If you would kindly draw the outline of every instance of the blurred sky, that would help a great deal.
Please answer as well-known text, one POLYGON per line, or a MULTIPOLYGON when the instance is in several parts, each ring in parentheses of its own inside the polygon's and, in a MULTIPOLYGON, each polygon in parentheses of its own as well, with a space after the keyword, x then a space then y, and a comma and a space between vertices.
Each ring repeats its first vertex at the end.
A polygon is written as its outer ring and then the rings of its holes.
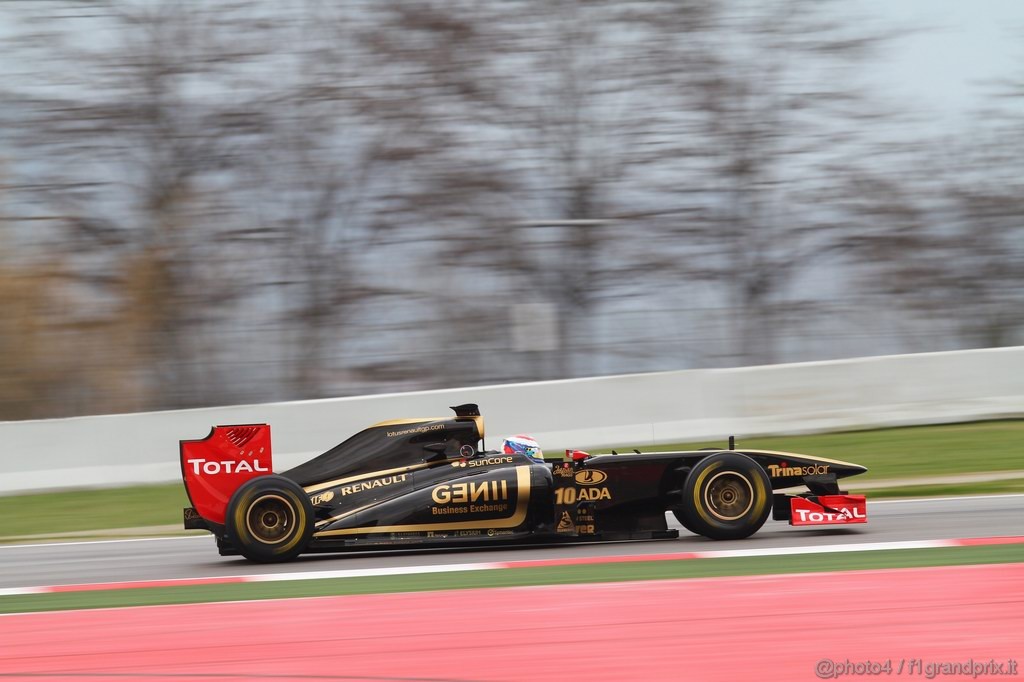
MULTIPOLYGON (((851 0, 845 7, 848 16, 873 23, 878 29, 899 31, 904 34, 887 44, 865 69, 865 82, 881 89, 896 108, 917 113, 937 125, 955 129, 964 126, 972 114, 984 106, 985 95, 995 91, 999 80, 1015 80, 1024 84, 1024 0, 851 0)), ((16 77, 23 69, 10 57, 0 52, 0 73, 16 77)), ((0 10, 0 41, 11 35, 13 18, 0 10)), ((32 84, 19 78, 7 84, 23 91, 31 89, 32 84)))
POLYGON ((951 131, 964 126, 972 113, 983 107, 985 95, 998 90, 997 80, 1014 80, 1024 84, 1024 0, 857 0, 858 8, 867 17, 872 17, 879 25, 910 31, 886 47, 878 56, 871 80, 902 106, 928 116, 935 123, 951 131))

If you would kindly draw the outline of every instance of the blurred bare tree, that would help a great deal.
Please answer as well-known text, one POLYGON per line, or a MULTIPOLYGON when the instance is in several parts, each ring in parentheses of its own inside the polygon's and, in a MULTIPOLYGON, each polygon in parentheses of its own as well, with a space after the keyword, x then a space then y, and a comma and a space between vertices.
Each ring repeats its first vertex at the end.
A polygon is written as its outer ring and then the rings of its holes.
POLYGON ((688 133, 689 155, 668 160, 660 173, 651 169, 652 185, 672 198, 666 204, 665 238, 654 242, 659 252, 651 257, 658 269, 676 278, 712 282, 735 315, 733 358, 744 365, 775 362, 775 330, 795 323, 817 297, 817 292, 793 290, 799 278, 836 252, 848 216, 830 207, 849 186, 845 176, 867 150, 864 125, 883 116, 876 103, 869 103, 853 75, 861 59, 886 36, 847 20, 838 3, 813 0, 761 0, 718 5, 710 25, 693 37, 700 62, 669 84, 676 101, 699 121, 688 133))
POLYGON ((54 406, 69 393, 84 393, 87 387, 75 361, 73 340, 58 321, 65 318, 60 292, 64 283, 60 262, 19 264, 13 256, 20 256, 19 250, 11 244, 0 221, 0 359, 0 420, 37 418, 53 416, 54 406))
MULTIPOLYGON (((902 162, 944 169, 930 177, 880 172, 878 129, 888 113, 869 101, 853 74, 884 35, 848 16, 846 3, 803 0, 747 0, 725 4, 653 0, 603 1, 278 0, 207 4, 149 0, 12 0, 0 6, 10 40, 0 90, 0 159, 4 161, 3 256, 0 260, 0 346, 6 351, 0 417, 163 408, 253 400, 299 398, 778 359, 818 325, 793 325, 818 310, 840 311, 846 299, 808 285, 821 279, 899 299, 905 308, 945 316, 949 300, 971 307, 962 342, 1004 343, 1015 338, 1020 265, 1016 161, 994 142, 937 162, 908 143, 902 162), (845 256, 852 254, 871 281, 849 279, 845 256), (914 283, 930 281, 927 297, 914 283)), ((798 347, 816 357, 833 357, 837 331, 798 347)))
POLYGON ((271 270, 263 283, 282 290, 283 352, 289 365, 288 380, 293 394, 311 398, 329 396, 346 368, 337 366, 336 356, 355 326, 351 319, 364 307, 393 291, 384 283, 373 280, 372 254, 386 232, 378 215, 388 207, 382 196, 388 183, 403 185, 399 161, 414 162, 417 152, 402 145, 401 127, 386 123, 374 99, 378 85, 363 82, 367 62, 359 43, 366 30, 365 5, 352 4, 343 8, 330 3, 302 2, 297 11, 264 28, 267 44, 279 46, 276 55, 281 62, 266 70, 264 94, 254 104, 266 121, 267 135, 262 144, 249 150, 249 157, 239 175, 253 232, 271 247, 271 270))
POLYGON ((99 343, 117 345, 122 370, 133 374, 143 387, 138 401, 121 406, 134 409, 175 407, 226 399, 210 363, 214 349, 204 332, 240 293, 232 250, 225 247, 234 225, 227 189, 239 141, 259 131, 262 117, 235 86, 243 66, 266 53, 244 39, 251 19, 236 4, 205 9, 180 3, 87 3, 51 3, 45 20, 35 14, 43 5, 30 7, 20 47, 39 67, 54 61, 76 68, 46 73, 36 81, 31 124, 15 132, 21 149, 33 151, 40 179, 36 187, 58 214, 61 244, 69 251, 68 268, 77 275, 77 286, 94 290, 83 301, 99 343), (81 30, 98 29, 84 41, 81 30))
POLYGON ((971 136, 936 139, 898 166, 901 172, 865 174, 858 182, 862 193, 855 213, 864 221, 845 240, 861 264, 863 289, 884 297, 883 305, 955 331, 966 346, 998 347, 1021 343, 1024 326, 1024 178, 1020 152, 1024 147, 1024 125, 989 112, 985 118, 993 123, 971 136))
POLYGON ((624 257, 639 225, 613 220, 628 211, 622 204, 630 194, 625 185, 630 171, 666 154, 682 154, 686 141, 664 136, 674 117, 658 99, 665 71, 686 71, 694 66, 687 33, 700 30, 708 12, 702 3, 544 1, 528 0, 498 3, 402 2, 385 3, 390 18, 380 22, 373 42, 383 70, 398 71, 402 108, 431 121, 431 131, 446 131, 453 143, 437 151, 435 165, 444 168, 426 183, 427 196, 413 195, 419 210, 456 228, 438 234, 447 266, 466 269, 470 280, 480 279, 479 270, 501 275, 505 289, 488 308, 492 329, 506 331, 493 342, 510 348, 515 304, 550 305, 554 312, 554 350, 533 355, 536 362, 527 375, 552 377, 580 375, 591 369, 586 354, 596 332, 589 322, 600 300, 643 290, 637 283, 644 272, 624 257))

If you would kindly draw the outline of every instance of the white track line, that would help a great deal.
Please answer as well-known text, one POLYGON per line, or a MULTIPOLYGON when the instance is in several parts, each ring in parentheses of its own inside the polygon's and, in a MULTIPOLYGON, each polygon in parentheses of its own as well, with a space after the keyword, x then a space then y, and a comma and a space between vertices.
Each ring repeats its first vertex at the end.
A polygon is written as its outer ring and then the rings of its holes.
POLYGON ((873 500, 869 492, 866 496, 871 505, 886 504, 913 503, 930 502, 941 502, 971 500, 989 500, 999 498, 1024 498, 1024 494, 1018 493, 995 494, 987 495, 958 496, 944 497, 926 497, 895 499, 887 499, 873 500))
POLYGON ((0 597, 7 596, 17 596, 33 594, 41 594, 49 592, 47 587, 19 587, 17 588, 0 588, 0 597))
POLYGON ((763 548, 699 551, 695 553, 701 558, 720 558, 753 557, 831 553, 935 548, 960 546, 959 540, 948 539, 940 540, 902 541, 803 546, 797 547, 763 548))

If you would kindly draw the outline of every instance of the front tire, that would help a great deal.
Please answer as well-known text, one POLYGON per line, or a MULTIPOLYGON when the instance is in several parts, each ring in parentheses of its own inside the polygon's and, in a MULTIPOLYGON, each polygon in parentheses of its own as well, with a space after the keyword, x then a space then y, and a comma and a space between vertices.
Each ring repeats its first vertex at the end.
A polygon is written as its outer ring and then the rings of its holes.
POLYGON ((313 533, 313 507, 305 491, 292 480, 276 475, 269 475, 251 479, 236 490, 228 504, 226 518, 226 533, 229 541, 247 559, 262 563, 287 561, 295 557, 305 549, 313 533))
POLYGON ((750 536, 762 527, 771 511, 771 483, 764 469, 747 456, 732 452, 720 452, 700 460, 689 473, 683 485, 682 505, 672 511, 683 526, 692 532, 717 540, 741 539, 750 536))

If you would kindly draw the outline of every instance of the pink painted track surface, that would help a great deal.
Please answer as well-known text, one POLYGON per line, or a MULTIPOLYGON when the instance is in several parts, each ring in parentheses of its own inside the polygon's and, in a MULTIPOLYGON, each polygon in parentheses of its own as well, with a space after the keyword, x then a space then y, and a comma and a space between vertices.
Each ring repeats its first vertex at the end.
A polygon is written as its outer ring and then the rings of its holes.
POLYGON ((895 671, 901 658, 938 662, 1024 660, 1024 564, 999 565, 470 590, 27 614, 0 617, 0 679, 96 680, 157 679, 457 680, 462 681, 544 680, 814 680, 817 660, 893 662, 893 675, 845 676, 849 679, 925 678, 895 671))

